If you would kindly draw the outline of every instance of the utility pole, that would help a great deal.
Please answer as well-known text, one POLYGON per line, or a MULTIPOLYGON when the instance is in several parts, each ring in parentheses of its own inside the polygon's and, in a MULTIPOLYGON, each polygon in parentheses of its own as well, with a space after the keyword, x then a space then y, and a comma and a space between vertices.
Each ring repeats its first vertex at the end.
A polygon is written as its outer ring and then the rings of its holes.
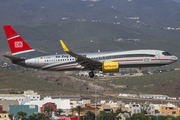
POLYGON ((96 95, 97 94, 96 91, 97 93, 96 87, 96 83, 95 86, 95 120, 97 120, 97 108, 96 110, 97 106, 97 101, 96 98, 97 100, 96 95))

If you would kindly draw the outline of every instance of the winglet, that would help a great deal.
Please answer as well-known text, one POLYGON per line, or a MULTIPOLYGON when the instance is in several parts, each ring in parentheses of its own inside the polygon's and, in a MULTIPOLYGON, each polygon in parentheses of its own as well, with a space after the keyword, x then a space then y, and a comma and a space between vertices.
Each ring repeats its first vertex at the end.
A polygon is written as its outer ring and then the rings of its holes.
POLYGON ((69 53, 70 51, 66 46, 62 40, 60 40, 60 42, 63 48, 64 52, 69 53))

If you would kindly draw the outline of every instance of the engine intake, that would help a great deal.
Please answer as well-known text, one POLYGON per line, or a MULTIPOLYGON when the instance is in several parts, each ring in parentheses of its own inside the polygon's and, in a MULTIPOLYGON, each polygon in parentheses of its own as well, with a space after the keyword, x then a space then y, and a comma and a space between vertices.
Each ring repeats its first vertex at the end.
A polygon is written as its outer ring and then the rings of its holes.
POLYGON ((103 63, 102 65, 102 69, 103 73, 114 73, 119 72, 119 66, 118 62, 106 62, 108 63, 103 63))

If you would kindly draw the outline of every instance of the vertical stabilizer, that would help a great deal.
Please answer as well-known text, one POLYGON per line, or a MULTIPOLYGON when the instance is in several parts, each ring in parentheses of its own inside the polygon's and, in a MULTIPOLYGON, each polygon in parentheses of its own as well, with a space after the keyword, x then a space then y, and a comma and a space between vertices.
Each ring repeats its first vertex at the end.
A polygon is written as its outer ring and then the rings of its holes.
POLYGON ((12 55, 16 55, 29 52, 34 51, 36 51, 30 47, 18 34, 14 31, 10 25, 6 25, 8 26, 3 26, 4 28, 5 33, 8 41, 9 45, 12 55))

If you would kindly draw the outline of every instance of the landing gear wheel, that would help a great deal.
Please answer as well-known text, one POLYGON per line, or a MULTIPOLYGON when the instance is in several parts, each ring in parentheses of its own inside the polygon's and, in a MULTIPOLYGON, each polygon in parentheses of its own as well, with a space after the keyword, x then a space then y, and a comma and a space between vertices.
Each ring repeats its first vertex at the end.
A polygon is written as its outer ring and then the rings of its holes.
POLYGON ((94 77, 94 73, 93 72, 89 72, 89 77, 92 78, 94 77))

